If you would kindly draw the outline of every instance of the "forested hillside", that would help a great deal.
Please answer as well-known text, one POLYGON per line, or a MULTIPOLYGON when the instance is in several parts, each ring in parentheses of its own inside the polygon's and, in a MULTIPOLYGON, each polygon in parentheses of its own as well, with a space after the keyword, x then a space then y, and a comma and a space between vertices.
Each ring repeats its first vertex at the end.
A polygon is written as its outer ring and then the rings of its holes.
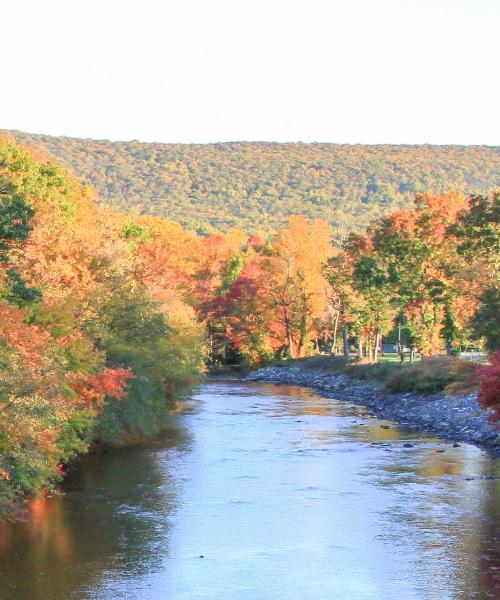
POLYGON ((452 189, 468 192, 483 192, 500 186, 500 147, 472 146, 418 146, 250 143, 246 142, 194 145, 101 141, 10 132, 20 143, 46 149, 65 165, 72 168, 80 179, 98 190, 101 201, 122 210, 136 208, 141 213, 166 217, 201 232, 214 228, 222 231, 238 226, 250 232, 267 231, 285 224, 291 214, 302 214, 309 218, 324 218, 337 228, 345 226, 346 230, 362 230, 372 220, 394 210, 412 206, 415 194, 421 192, 439 193, 452 189))

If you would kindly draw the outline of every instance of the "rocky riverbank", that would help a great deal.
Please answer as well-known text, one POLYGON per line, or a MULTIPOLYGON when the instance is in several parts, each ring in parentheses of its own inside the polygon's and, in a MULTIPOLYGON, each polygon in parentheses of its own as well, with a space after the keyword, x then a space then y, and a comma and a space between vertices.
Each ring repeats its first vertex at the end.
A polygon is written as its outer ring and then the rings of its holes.
POLYGON ((343 374, 339 375, 330 375, 297 367, 266 367, 250 373, 246 379, 252 381, 303 386, 312 388, 323 396, 354 402, 369 407, 378 417, 390 419, 409 428, 426 431, 436 436, 456 442, 466 442, 488 450, 496 455, 500 455, 500 430, 494 427, 488 418, 490 413, 481 409, 476 394, 461 396, 447 396, 440 394, 429 396, 422 396, 411 393, 390 393, 381 386, 360 381, 343 374))

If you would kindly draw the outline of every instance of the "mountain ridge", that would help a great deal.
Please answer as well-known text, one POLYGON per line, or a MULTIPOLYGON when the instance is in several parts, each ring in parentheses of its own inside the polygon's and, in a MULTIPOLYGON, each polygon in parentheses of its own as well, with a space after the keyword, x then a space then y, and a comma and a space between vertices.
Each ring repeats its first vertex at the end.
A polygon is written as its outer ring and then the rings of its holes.
POLYGON ((200 232, 240 227, 248 231, 269 231, 284 224, 291 214, 303 214, 310 218, 326 218, 333 226, 354 230, 361 230, 373 219, 398 209, 411 207, 415 194, 426 192, 438 193, 458 188, 466 193, 484 192, 500 187, 500 146, 476 145, 472 146, 419 144, 353 144, 286 142, 218 142, 210 144, 178 144, 132 141, 112 141, 28 133, 12 130, 1 130, 19 142, 46 152, 73 171, 81 181, 97 189, 101 202, 122 210, 132 210, 168 218, 200 232))

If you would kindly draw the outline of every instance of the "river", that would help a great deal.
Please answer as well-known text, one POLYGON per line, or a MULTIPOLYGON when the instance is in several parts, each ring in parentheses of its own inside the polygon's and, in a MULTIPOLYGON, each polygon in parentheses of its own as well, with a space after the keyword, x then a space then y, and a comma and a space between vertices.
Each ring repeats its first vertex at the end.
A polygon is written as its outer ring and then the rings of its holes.
POLYGON ((500 597, 500 500, 499 461, 473 447, 436 440, 372 417, 364 407, 323 398, 304 388, 233 382, 206 383, 180 416, 175 417, 171 430, 147 445, 88 457, 66 484, 64 494, 32 502, 29 521, 0 527, 0 599, 5 600, 164 600, 410 600, 483 599, 500 597))

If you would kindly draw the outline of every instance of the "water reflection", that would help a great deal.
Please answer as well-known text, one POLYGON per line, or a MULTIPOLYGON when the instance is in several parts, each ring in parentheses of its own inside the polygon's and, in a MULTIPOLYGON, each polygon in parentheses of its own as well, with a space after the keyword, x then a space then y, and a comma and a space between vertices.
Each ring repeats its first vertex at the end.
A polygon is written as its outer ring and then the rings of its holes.
POLYGON ((85 598, 85 590, 97 585, 103 574, 112 578, 116 574, 125 573, 132 578, 161 567, 161 554, 167 551, 170 528, 170 515, 177 502, 179 483, 169 470, 165 457, 173 446, 187 450, 188 442, 182 430, 172 430, 158 443, 153 444, 146 449, 138 448, 110 452, 103 456, 89 456, 68 483, 64 495, 36 500, 30 504, 28 521, 14 526, 6 523, 0 524, 0 598, 4 600, 85 598))
POLYGON ((66 495, 32 503, 32 521, 22 525, 4 525, 0 530, 0 596, 1 600, 115 599, 161 599, 184 600, 231 598, 242 600, 446 599, 495 598, 500 594, 499 533, 500 482, 490 477, 499 474, 499 463, 477 449, 430 439, 374 418, 362 407, 325 399, 302 388, 236 383, 206 385, 177 428, 152 445, 90 458, 69 484, 66 495))

